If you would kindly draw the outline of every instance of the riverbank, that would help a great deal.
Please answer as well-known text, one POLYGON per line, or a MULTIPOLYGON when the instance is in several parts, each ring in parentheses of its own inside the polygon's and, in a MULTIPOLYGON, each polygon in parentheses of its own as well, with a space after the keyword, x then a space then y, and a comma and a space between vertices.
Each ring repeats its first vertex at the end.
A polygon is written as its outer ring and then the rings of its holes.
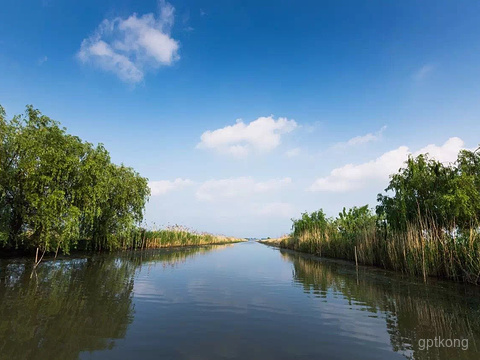
POLYGON ((165 229, 157 230, 140 230, 134 243, 134 248, 139 248, 152 249, 170 247, 196 246, 201 245, 217 245, 242 242, 247 241, 246 239, 232 237, 228 237, 223 235, 216 235, 208 233, 201 233, 182 227, 177 226, 165 229))
POLYGON ((275 246, 280 247, 280 243, 285 240, 289 238, 289 236, 282 236, 284 237, 274 238, 263 239, 256 241, 263 244, 275 246))
POLYGON ((374 229, 360 233, 353 239, 346 239, 337 233, 328 231, 320 236, 308 232, 301 237, 288 236, 280 238, 258 241, 263 244, 326 258, 350 261, 355 264, 371 266, 394 271, 411 276, 422 277, 425 282, 430 278, 448 279, 460 282, 466 282, 478 285, 480 281, 479 268, 480 257, 478 243, 474 238, 466 242, 454 242, 445 234, 441 234, 425 236, 425 232, 420 229, 411 228, 408 232, 386 235, 374 229))
MULTIPOLYGON (((191 230, 184 227, 176 226, 158 230, 147 230, 142 228, 134 229, 130 234, 109 239, 111 244, 115 247, 92 250, 87 240, 83 240, 77 241, 76 245, 67 253, 61 253, 64 254, 78 255, 102 252, 127 251, 134 250, 147 250, 168 248, 191 247, 209 245, 227 245, 247 241, 246 239, 230 237, 191 230)), ((35 257, 35 263, 39 263, 44 258, 57 257, 60 253, 52 251, 40 251, 37 253, 35 248, 25 249, 10 249, 0 248, 0 258, 35 257)))

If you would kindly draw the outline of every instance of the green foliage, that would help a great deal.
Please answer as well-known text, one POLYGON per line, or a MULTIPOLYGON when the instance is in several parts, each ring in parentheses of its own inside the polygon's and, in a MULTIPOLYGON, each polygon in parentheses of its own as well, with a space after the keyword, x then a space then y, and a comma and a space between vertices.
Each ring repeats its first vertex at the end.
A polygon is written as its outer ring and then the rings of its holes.
POLYGON ((393 191, 392 195, 378 195, 377 213, 383 216, 391 229, 405 231, 408 224, 416 223, 421 219, 429 221, 438 228, 452 231, 457 230, 463 231, 467 230, 480 219, 480 155, 470 151, 464 150, 459 153, 457 163, 446 165, 431 159, 426 155, 420 155, 416 158, 410 157, 406 163, 406 167, 401 169, 399 173, 392 175, 389 186, 385 189, 387 193, 393 191))
POLYGON ((351 208, 347 211, 345 207, 339 215, 335 222, 339 233, 343 238, 350 242, 354 242, 358 234, 363 232, 375 226, 377 218, 368 207, 368 205, 360 207, 355 207, 351 208))
POLYGON ((336 219, 327 219, 322 210, 309 214, 305 212, 299 220, 293 220, 291 237, 282 241, 281 246, 311 253, 322 256, 352 260, 358 259, 359 263, 380 266, 415 275, 444 277, 476 283, 480 281, 480 153, 464 150, 459 153, 456 164, 444 164, 429 158, 427 154, 411 157, 406 162, 405 167, 392 176, 385 194, 378 194, 378 204, 375 215, 365 206, 342 211, 336 219))
POLYGON ((7 121, 4 109, 0 106, 0 244, 3 248, 29 250, 36 248, 47 252, 52 251, 68 253, 72 247, 76 248, 80 239, 83 249, 116 249, 119 245, 119 238, 124 237, 142 220, 144 207, 149 195, 147 180, 130 168, 112 164, 108 153, 101 144, 96 147, 70 134, 56 122, 45 116, 29 105, 24 116, 16 116, 7 121))
MULTIPOLYGON (((322 256, 354 260, 354 247, 358 245, 365 239, 371 239, 372 229, 375 234, 377 216, 366 206, 360 207, 354 207, 348 210, 344 208, 337 218, 327 218, 323 210, 310 213, 303 213, 301 218, 297 220, 293 219, 292 234, 290 238, 283 239, 280 243, 281 246, 322 256)), ((374 260, 365 258, 365 263, 373 264, 374 260)))

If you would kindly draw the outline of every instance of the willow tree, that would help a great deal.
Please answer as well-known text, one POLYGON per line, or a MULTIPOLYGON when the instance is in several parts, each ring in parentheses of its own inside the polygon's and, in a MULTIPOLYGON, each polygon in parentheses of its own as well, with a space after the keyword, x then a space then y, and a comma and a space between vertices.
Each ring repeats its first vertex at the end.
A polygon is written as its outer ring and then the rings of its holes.
POLYGON ((142 221, 145 201, 149 194, 149 190, 147 180, 141 177, 132 169, 122 165, 118 166, 111 164, 104 170, 104 177, 101 182, 97 185, 100 195, 97 199, 97 206, 98 210, 93 220, 91 231, 91 248, 100 250, 105 248, 112 249, 116 248, 125 243, 129 245, 130 230, 138 223, 142 221))
POLYGON ((143 210, 149 194, 147 180, 128 167, 112 164, 108 153, 102 145, 95 147, 91 144, 67 133, 65 128, 61 128, 59 123, 43 115, 29 105, 24 116, 16 116, 8 122, 4 110, 0 107, 0 241, 4 248, 29 250, 37 248, 44 252, 61 250, 66 253, 81 240, 85 240, 89 249, 112 249, 117 247, 118 236, 124 235, 142 220, 143 210))

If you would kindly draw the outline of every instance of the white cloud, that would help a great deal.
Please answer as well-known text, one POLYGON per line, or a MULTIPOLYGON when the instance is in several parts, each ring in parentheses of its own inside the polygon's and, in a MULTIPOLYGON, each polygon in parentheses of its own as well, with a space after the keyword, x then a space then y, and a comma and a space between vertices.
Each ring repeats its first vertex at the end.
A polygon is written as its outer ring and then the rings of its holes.
POLYGON ((346 142, 337 143, 334 147, 336 148, 340 148, 351 147, 377 141, 381 139, 384 131, 385 131, 387 127, 383 126, 380 130, 374 133, 369 133, 365 135, 353 137, 346 142))
POLYGON ((213 149, 223 153, 227 153, 238 158, 246 157, 252 150, 261 151, 269 151, 279 146, 281 142, 281 135, 292 131, 297 127, 297 123, 293 120, 289 120, 286 118, 278 118, 276 121, 272 115, 268 117, 260 117, 246 125, 240 118, 235 125, 231 125, 212 131, 205 131, 201 136, 201 142, 196 146, 199 148, 213 149))
POLYGON ((295 157, 299 155, 301 151, 300 148, 292 148, 294 149, 289 149, 291 150, 286 151, 285 155, 289 158, 291 158, 295 157))
MULTIPOLYGON (((309 188, 310 191, 344 192, 362 188, 372 181, 388 181, 389 175, 398 171, 404 164, 408 157, 411 153, 406 145, 385 153, 376 159, 359 165, 349 164, 339 168, 332 170, 328 176, 317 179, 309 188)), ((464 141, 457 137, 452 137, 445 142, 442 146, 431 144, 413 153, 414 156, 428 152, 431 157, 441 162, 453 162, 456 160, 458 153, 464 146, 464 141)))
POLYGON ((166 180, 154 181, 150 181, 148 184, 151 190, 151 196, 158 196, 163 195, 171 191, 177 190, 188 186, 193 185, 193 181, 186 179, 178 178, 173 181, 166 180))
POLYGON ((254 204, 252 210, 254 214, 262 216, 274 217, 289 218, 295 215, 296 213, 295 209, 291 204, 282 202, 271 202, 273 203, 261 204, 254 204))
POLYGON ((125 19, 118 17, 112 20, 104 19, 93 35, 83 40, 77 56, 84 63, 91 63, 107 71, 113 72, 123 81, 134 83, 142 81, 146 71, 165 65, 170 65, 179 58, 178 52, 179 43, 170 36, 170 30, 174 22, 174 7, 165 1, 159 1, 159 15, 151 13, 139 16, 135 13, 125 19))
POLYGON ((252 177, 240 177, 236 178, 231 178, 215 180, 209 180, 200 185, 196 193, 197 200, 208 201, 213 201, 227 198, 244 197, 256 194, 279 190, 288 185, 292 182, 291 178, 272 179, 265 181, 256 182, 252 177))
POLYGON ((458 154, 460 150, 465 148, 464 145, 465 145, 463 140, 457 137, 452 137, 445 142, 442 146, 437 146, 433 144, 430 144, 412 154, 415 156, 422 154, 428 153, 430 157, 435 159, 443 163, 452 163, 456 161, 458 154))
POLYGON ((423 66, 414 73, 413 77, 416 81, 420 81, 424 79, 430 74, 433 72, 434 68, 435 67, 431 64, 426 64, 423 66))

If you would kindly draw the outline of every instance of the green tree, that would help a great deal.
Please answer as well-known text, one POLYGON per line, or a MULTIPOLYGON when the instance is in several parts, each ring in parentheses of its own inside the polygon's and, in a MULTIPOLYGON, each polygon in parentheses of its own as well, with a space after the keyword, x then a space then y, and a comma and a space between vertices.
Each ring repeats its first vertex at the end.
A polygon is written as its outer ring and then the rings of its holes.
POLYGON ((337 226, 339 232, 344 239, 352 243, 356 240, 358 234, 362 234, 365 230, 375 226, 376 222, 376 217, 369 208, 368 205, 360 207, 354 207, 347 210, 343 208, 335 222, 337 226))
POLYGON ((84 240, 88 249, 115 249, 121 244, 128 244, 128 238, 137 223, 141 223, 144 207, 149 195, 148 181, 130 168, 112 164, 108 153, 102 145, 96 147, 70 134, 55 121, 42 114, 31 106, 27 106, 25 116, 16 116, 8 122, 4 109, 0 107, 0 243, 4 248, 25 250, 38 249, 44 252, 61 250, 67 254, 80 240, 84 240))
POLYGON ((450 222, 452 213, 449 210, 448 195, 452 194, 452 182, 455 177, 455 168, 453 167, 428 158, 428 155, 422 154, 415 158, 410 156, 406 163, 406 167, 400 170, 399 173, 392 175, 389 186, 384 190, 387 192, 393 192, 392 196, 379 194, 378 199, 377 213, 385 217, 389 226, 395 229, 402 230, 406 230, 407 224, 418 221, 420 219, 431 221, 441 227, 445 226, 450 222))

